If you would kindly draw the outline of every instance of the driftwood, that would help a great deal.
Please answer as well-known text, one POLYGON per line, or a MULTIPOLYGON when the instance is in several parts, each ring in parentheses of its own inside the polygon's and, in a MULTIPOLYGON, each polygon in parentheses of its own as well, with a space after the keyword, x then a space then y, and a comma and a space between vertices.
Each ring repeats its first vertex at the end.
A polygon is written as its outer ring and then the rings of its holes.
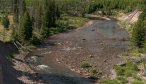
POLYGON ((27 49, 18 41, 13 41, 14 46, 15 45, 18 50, 22 50, 23 51, 27 49))

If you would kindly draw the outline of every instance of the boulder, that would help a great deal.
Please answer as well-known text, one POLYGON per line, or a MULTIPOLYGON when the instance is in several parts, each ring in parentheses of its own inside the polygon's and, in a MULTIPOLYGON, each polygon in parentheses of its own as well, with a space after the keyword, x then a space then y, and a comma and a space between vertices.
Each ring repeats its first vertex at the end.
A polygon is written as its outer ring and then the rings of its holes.
POLYGON ((27 62, 28 63, 36 65, 40 63, 40 58, 37 56, 32 56, 26 60, 27 62))
POLYGON ((47 71, 51 68, 49 66, 45 65, 39 65, 35 68, 37 68, 37 70, 42 71, 47 71))
POLYGON ((130 58, 133 63, 138 63, 142 61, 140 57, 132 57, 130 58))

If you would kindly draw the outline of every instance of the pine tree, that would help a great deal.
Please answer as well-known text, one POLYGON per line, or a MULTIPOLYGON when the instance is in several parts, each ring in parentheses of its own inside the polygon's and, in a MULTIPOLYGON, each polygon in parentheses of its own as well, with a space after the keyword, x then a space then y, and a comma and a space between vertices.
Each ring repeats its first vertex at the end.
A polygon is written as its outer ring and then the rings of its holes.
POLYGON ((18 0, 14 0, 14 10, 13 8, 14 16, 14 22, 17 23, 18 23, 19 19, 19 11, 18 4, 18 0))
POLYGON ((55 0, 48 0, 50 1, 46 0, 45 0, 43 9, 44 13, 43 14, 42 21, 41 32, 43 33, 41 33, 43 37, 47 37, 49 34, 49 30, 51 27, 55 27, 56 26, 56 22, 57 18, 61 17, 60 16, 60 12, 59 9, 56 5, 55 0))
POLYGON ((145 30, 144 23, 143 21, 139 21, 135 26, 133 29, 132 34, 132 41, 134 45, 135 46, 139 48, 140 48, 144 47, 145 39, 145 32, 146 34, 145 30))
POLYGON ((21 17, 25 12, 26 10, 26 5, 25 0, 19 0, 19 13, 21 17))
POLYGON ((8 29, 6 28, 9 28, 10 23, 8 17, 9 16, 4 16, 2 19, 2 26, 3 24, 4 28, 8 29))
POLYGON ((33 31, 32 26, 32 21, 31 20, 28 12, 24 12, 26 13, 21 17, 20 22, 19 30, 20 28, 19 33, 19 39, 21 42, 30 40, 30 39, 32 36, 32 29, 33 31))
POLYGON ((10 24, 8 16, 4 16, 2 19, 2 25, 4 26, 3 33, 3 42, 5 39, 5 30, 8 29, 10 24))

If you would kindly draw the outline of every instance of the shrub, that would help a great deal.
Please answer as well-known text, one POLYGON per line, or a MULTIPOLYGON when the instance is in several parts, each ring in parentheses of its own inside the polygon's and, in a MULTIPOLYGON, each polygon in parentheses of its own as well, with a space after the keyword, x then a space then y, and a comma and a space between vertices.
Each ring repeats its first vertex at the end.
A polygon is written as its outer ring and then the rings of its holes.
POLYGON ((139 81, 142 81, 142 79, 138 76, 136 74, 132 76, 134 77, 133 78, 139 81))
POLYGON ((41 44, 41 42, 42 40, 35 36, 33 36, 31 40, 31 43, 35 45, 37 45, 41 44))
POLYGON ((90 73, 94 74, 98 73, 97 72, 96 68, 90 68, 89 71, 90 73))
POLYGON ((117 80, 106 80, 101 83, 103 84, 123 84, 117 80))
POLYGON ((83 68, 87 68, 91 67, 90 64, 84 61, 85 62, 81 62, 80 67, 83 68))
POLYGON ((127 70, 129 69, 125 70, 125 75, 128 77, 132 77, 135 72, 131 70, 127 70))
POLYGON ((136 80, 135 80, 131 83, 134 84, 144 84, 144 82, 136 80))
POLYGON ((128 80, 124 77, 118 77, 117 79, 123 84, 127 84, 128 82, 128 80))
POLYGON ((115 68, 117 74, 120 75, 124 75, 124 68, 122 66, 118 66, 118 64, 115 68))

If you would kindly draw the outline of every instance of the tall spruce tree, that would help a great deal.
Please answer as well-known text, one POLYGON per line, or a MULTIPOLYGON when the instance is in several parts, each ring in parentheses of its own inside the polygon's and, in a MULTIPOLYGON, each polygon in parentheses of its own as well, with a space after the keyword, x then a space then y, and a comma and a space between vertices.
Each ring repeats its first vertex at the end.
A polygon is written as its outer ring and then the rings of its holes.
POLYGON ((33 31, 32 26, 32 21, 31 20, 28 12, 25 12, 23 16, 21 17, 20 21, 19 30, 20 28, 19 33, 19 39, 21 42, 30 40, 30 39, 32 36, 32 29, 33 31))
POLYGON ((46 0, 45 0, 43 10, 44 11, 42 19, 42 24, 41 28, 42 34, 43 37, 47 37, 49 34, 49 30, 51 27, 55 27, 56 25, 56 20, 60 17, 60 13, 59 9, 56 5, 55 0, 48 0, 50 1, 46 0))
POLYGON ((135 46, 139 48, 143 48, 144 47, 145 39, 145 32, 146 34, 145 29, 144 22, 142 20, 138 22, 133 29, 132 34, 132 41, 134 45, 135 46))
POLYGON ((5 33, 6 29, 8 29, 10 24, 8 16, 4 16, 2 19, 2 25, 4 26, 3 33, 3 42, 5 39, 5 33))

